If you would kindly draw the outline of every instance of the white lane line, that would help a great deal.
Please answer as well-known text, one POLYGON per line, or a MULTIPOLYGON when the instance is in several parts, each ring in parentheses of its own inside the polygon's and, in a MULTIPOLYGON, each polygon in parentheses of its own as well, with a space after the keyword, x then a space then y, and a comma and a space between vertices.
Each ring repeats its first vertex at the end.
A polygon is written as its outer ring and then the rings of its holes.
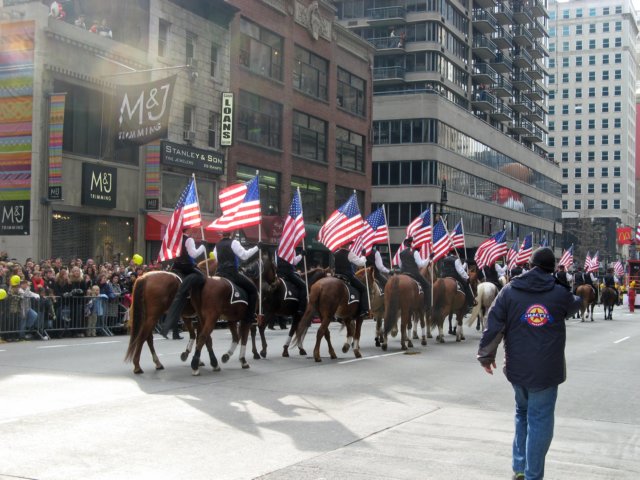
POLYGON ((120 343, 119 339, 113 341, 109 341, 93 342, 87 343, 71 344, 53 345, 37 347, 35 348, 40 349, 51 349, 55 348, 74 347, 78 347, 92 345, 109 344, 116 343, 120 343))
POLYGON ((402 351, 401 352, 397 352, 385 354, 383 354, 367 357, 361 357, 363 358, 349 360, 338 362, 340 364, 346 364, 354 362, 373 359, 380 358, 388 356, 403 354, 406 352, 402 351))
POLYGON ((615 344, 621 343, 622 342, 630 338, 630 336, 628 336, 613 342, 615 344))

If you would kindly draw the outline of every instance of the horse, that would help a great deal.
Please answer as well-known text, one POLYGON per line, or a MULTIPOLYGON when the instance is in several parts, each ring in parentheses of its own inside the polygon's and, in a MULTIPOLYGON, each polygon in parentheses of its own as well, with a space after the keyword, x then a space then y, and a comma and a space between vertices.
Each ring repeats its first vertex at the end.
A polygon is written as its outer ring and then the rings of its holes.
POLYGON ((593 315, 593 311, 596 303, 596 295, 594 290, 591 286, 587 284, 583 284, 578 286, 576 290, 576 295, 582 299, 580 310, 581 322, 582 322, 591 315, 591 321, 594 321, 593 315))
POLYGON ((355 357, 361 358, 359 342, 363 318, 358 318, 359 301, 349 303, 350 297, 349 291, 344 281, 336 277, 328 276, 320 279, 311 286, 308 304, 296 332, 296 337, 292 343, 301 347, 313 316, 317 313, 320 317, 321 323, 316 336, 316 342, 313 353, 316 362, 321 362, 320 351, 320 343, 323 335, 327 342, 331 359, 337 358, 330 339, 329 325, 335 316, 343 323, 347 330, 347 341, 343 344, 342 352, 347 353, 352 343, 355 357), (353 324, 355 319, 355 330, 353 324))
MULTIPOLYGON (((266 328, 276 315, 289 316, 293 319, 283 350, 282 357, 289 357, 288 348, 302 316, 299 312, 297 299, 285 299, 287 287, 282 280, 276 275, 275 264, 270 256, 264 256, 263 261, 263 284, 262 303, 265 319, 257 327, 253 325, 251 329, 252 352, 255 359, 266 358, 267 354, 267 343, 265 333, 266 328), (256 344, 256 333, 260 335, 262 349, 258 352, 256 344)), ((306 272, 306 276, 309 287, 320 278, 325 277, 328 269, 314 268, 306 272)), ((299 355, 308 355, 300 342, 299 346, 299 355)))
POLYGON ((475 319, 477 319, 477 323, 476 330, 480 330, 480 325, 483 331, 486 327, 486 315, 489 308, 497 296, 498 292, 497 288, 492 282, 482 282, 476 286, 476 295, 475 299, 477 303, 472 309, 469 320, 467 322, 467 326, 472 326, 475 319))
MULTIPOLYGON (((137 279, 132 290, 132 301, 129 324, 130 328, 130 338, 125 360, 134 362, 134 374, 142 374, 143 370, 140 366, 140 358, 143 345, 147 343, 151 352, 153 361, 157 370, 165 369, 155 351, 153 340, 153 333, 160 318, 169 308, 182 281, 179 276, 172 272, 164 271, 152 271, 146 273, 137 279)), ((187 303, 182 314, 182 318, 189 332, 190 338, 189 345, 195 341, 195 334, 192 323, 192 319, 195 315, 195 310, 192 303, 187 303)), ((215 358, 210 341, 207 345, 211 359, 215 358)), ((179 357, 184 361, 188 358, 189 348, 179 357)), ((211 260, 209 264, 215 269, 216 262, 211 260)))
MULTIPOLYGON (((431 330, 437 325, 439 334, 436 338, 436 342, 441 343, 445 342, 443 333, 444 319, 452 315, 456 315, 456 341, 466 340, 463 333, 463 318, 467 310, 466 298, 464 292, 458 290, 457 280, 449 277, 437 279, 433 284, 433 302, 432 307, 428 313, 428 338, 431 338, 431 330)), ((422 271, 425 276, 429 277, 428 267, 423 267, 422 271)))
POLYGON ((393 332, 397 327, 398 316, 400 316, 401 350, 406 350, 414 347, 409 335, 413 319, 419 320, 422 328, 422 345, 427 346, 424 307, 424 295, 430 295, 430 291, 420 293, 418 282, 406 274, 394 274, 387 282, 384 293, 384 332, 382 332, 381 349, 387 351, 388 334, 393 332))
POLYGON ((601 300, 603 305, 604 311, 604 320, 612 320, 612 314, 614 306, 617 304, 618 297, 615 289, 606 285, 601 292, 601 300))
POLYGON ((355 275, 362 283, 368 285, 370 311, 374 320, 376 321, 376 335, 375 340, 376 346, 380 347, 380 343, 383 333, 382 324, 384 316, 384 298, 383 293, 378 283, 375 279, 374 270, 370 267, 364 268, 358 270, 355 275), (365 277, 365 271, 366 273, 366 280, 365 277))

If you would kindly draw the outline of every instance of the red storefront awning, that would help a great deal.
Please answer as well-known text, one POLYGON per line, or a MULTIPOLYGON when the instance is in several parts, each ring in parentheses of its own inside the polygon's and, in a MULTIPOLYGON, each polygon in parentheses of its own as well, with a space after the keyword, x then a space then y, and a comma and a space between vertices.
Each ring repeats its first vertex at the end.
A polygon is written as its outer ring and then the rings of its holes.
MULTIPOLYGON (((171 218, 171 214, 154 213, 150 213, 146 215, 145 236, 145 240, 150 241, 162 241, 164 234, 166 230, 166 226, 171 218)), ((209 243, 215 244, 222 238, 219 232, 210 231, 204 230, 205 240, 209 243)), ((187 230, 187 234, 197 240, 202 240, 201 228, 194 228, 187 230)), ((203 218, 203 222, 205 226, 213 221, 213 219, 207 219, 203 218)))

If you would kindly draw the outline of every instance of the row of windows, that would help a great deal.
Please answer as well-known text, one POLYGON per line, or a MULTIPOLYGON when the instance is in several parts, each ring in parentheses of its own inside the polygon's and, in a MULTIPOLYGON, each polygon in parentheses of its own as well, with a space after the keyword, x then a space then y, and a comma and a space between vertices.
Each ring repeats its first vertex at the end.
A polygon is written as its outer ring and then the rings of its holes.
MULTIPOLYGON (((583 51, 583 40, 575 40, 575 48, 572 50, 579 51, 583 51)), ((566 52, 571 51, 570 45, 570 41, 563 41, 561 51, 566 52)), ((613 46, 618 48, 622 47, 622 37, 615 37, 614 39, 613 46)), ((590 39, 588 42, 588 49, 592 50, 597 48, 596 41, 595 39, 590 39)), ((610 39, 602 39, 602 48, 610 48, 611 44, 610 39)), ((549 42, 549 52, 556 52, 556 46, 555 42, 549 42)))
MULTIPOLYGON (((582 178, 582 167, 575 167, 573 170, 573 178, 582 178)), ((596 174, 596 167, 589 167, 587 170, 587 178, 595 178, 596 174)), ((606 178, 609 177, 609 167, 602 167, 600 170, 600 177, 606 178)), ((613 168, 613 177, 620 177, 621 173, 621 167, 617 166, 613 168)), ((562 168, 562 178, 569 178, 569 168, 562 168)))
MULTIPOLYGON (((603 129, 608 129, 610 123, 608 118, 602 118, 600 122, 600 126, 596 128, 596 119, 589 119, 587 122, 587 128, 590 130, 598 128, 603 129)), ((565 131, 569 130, 569 120, 561 120, 561 130, 565 131)), ((575 120, 574 125, 574 130, 582 130, 583 120, 575 120)), ((621 118, 614 118, 613 124, 613 128, 621 128, 621 118)), ((549 130, 554 132, 555 128, 555 121, 549 121, 549 130)))
POLYGON ((496 150, 448 125, 434 119, 423 119, 393 120, 381 120, 373 122, 373 145, 429 143, 437 144, 445 149, 517 179, 531 184, 537 188, 555 196, 560 196, 560 184, 539 172, 533 170, 522 163, 496 150))
MULTIPOLYGON (((610 208, 608 199, 602 199, 600 205, 600 209, 606 210, 610 208)), ((595 209, 595 199, 587 199, 587 209, 590 210, 595 209)), ((613 199, 612 203, 612 207, 615 211, 620 209, 620 199, 613 199)), ((574 210, 582 210, 582 200, 576 199, 574 202, 574 210)), ((568 200, 562 200, 562 210, 568 210, 568 200)))
MULTIPOLYGON (((591 183, 587 185, 587 194, 595 194, 595 184, 591 183)), ((582 194, 582 184, 579 183, 574 185, 574 194, 582 194)), ((604 182, 601 186, 601 193, 608 194, 609 192, 609 184, 604 182)), ((613 183, 613 193, 621 193, 621 183, 613 183)), ((568 194, 568 185, 563 183, 562 188, 562 194, 568 194)))
MULTIPOLYGON (((622 5, 617 5, 612 8, 608 6, 602 8, 601 14, 604 16, 610 15, 612 11, 616 14, 622 14, 622 5)), ((570 14, 571 10, 569 9, 563 9, 561 12, 561 19, 569 19, 571 18, 570 14)), ((585 9, 581 8, 575 8, 575 18, 582 18, 585 9)), ((593 17, 597 16, 597 7, 590 7, 588 10, 588 16, 593 17)), ((556 12, 550 9, 549 14, 550 19, 553 20, 556 18, 556 12)))
MULTIPOLYGON (((596 82, 596 71, 587 71, 587 77, 588 81, 592 82, 596 82)), ((583 81, 584 72, 575 72, 573 81, 578 82, 578 83, 583 81)), ((609 70, 602 70, 601 73, 601 80, 606 81, 611 79, 609 70)), ((570 83, 570 73, 562 73, 562 83, 570 83)), ((621 70, 614 70, 614 79, 619 81, 622 77, 621 70)), ((555 83, 555 75, 550 75, 549 82, 551 84, 555 83)), ((619 86, 615 86, 618 90, 622 87, 619 86)))
MULTIPOLYGON (((588 98, 592 98, 596 97, 596 87, 588 87, 587 94, 588 98)), ((582 98, 583 94, 583 88, 577 87, 573 90, 576 98, 582 98)), ((603 86, 605 87, 601 87, 601 95, 605 97, 609 95, 610 90, 608 86, 603 86)), ((621 85, 614 85, 614 96, 621 96, 621 85)), ((553 96, 550 91, 549 97, 550 101, 555 99, 555 91, 553 91, 553 96)), ((565 97, 563 92, 563 98, 567 98, 569 94, 567 88, 567 96, 565 97)))
MULTIPOLYGON (((600 161, 608 161, 610 156, 610 152, 605 150, 601 152, 600 161)), ((587 160, 590 162, 595 161, 596 153, 595 151, 587 151, 587 160)), ((621 161, 621 151, 616 149, 613 153, 613 161, 621 161)), ((574 162, 582 162, 582 151, 578 151, 574 153, 574 162)), ((569 152, 562 152, 561 157, 561 162, 568 162, 569 158, 569 152)), ((555 159, 555 154, 551 154, 555 159)))
POLYGON ((442 53, 438 51, 421 51, 404 55, 400 58, 391 56, 377 56, 374 60, 374 68, 380 68, 401 67, 407 72, 435 72, 461 89, 467 92, 468 86, 468 73, 451 61, 442 53))
MULTIPOLYGON (((587 58, 588 65, 599 65, 597 62, 597 55, 589 55, 587 58)), ((610 64, 610 54, 604 54, 601 56, 601 60, 600 64, 610 64)), ((575 66, 579 67, 583 66, 583 56, 576 56, 572 58, 574 58, 575 62, 575 66)), ((617 52, 614 56, 614 63, 618 64, 622 63, 622 54, 617 52)), ((570 67, 570 57, 562 57, 562 67, 570 67)), ((551 57, 549 59, 549 68, 555 68, 556 64, 555 58, 551 57)))
MULTIPOLYGON (((584 31, 584 24, 576 24, 574 32, 571 31, 571 25, 561 25, 561 36, 570 36, 574 33, 576 35, 582 35, 584 31)), ((611 31, 610 26, 610 22, 601 22, 601 33, 608 33, 611 31)), ((588 23, 588 33, 593 34, 597 33, 597 23, 588 23)), ((614 31, 618 32, 622 31, 622 21, 614 21, 614 31)), ((552 38, 556 36, 556 27, 551 27, 549 30, 549 36, 552 38)))
MULTIPOLYGON (((282 127, 283 105, 255 94, 241 90, 238 101, 237 135, 239 139, 272 148, 282 149, 282 127)), ((294 154, 311 160, 327 163, 327 142, 328 121, 294 110, 292 125, 292 150, 294 154)), ((343 168, 359 171, 365 171, 364 159, 365 137, 336 125, 336 165, 343 168)))
MULTIPOLYGON (((587 138, 587 145, 596 145, 596 135, 589 135, 587 138)), ((600 145, 609 145, 609 135, 601 135, 600 145)), ((613 145, 621 145, 621 135, 616 133, 613 137, 613 145)), ((561 146, 569 146, 569 136, 561 136, 561 146)), ((549 136, 548 143, 550 147, 556 147, 556 142, 555 137, 549 136)), ((582 136, 576 136, 574 141, 576 145, 582 145, 582 136)))
MULTIPOLYGON (((570 114, 570 104, 561 104, 561 112, 564 116, 570 114)), ((576 103, 574 106, 574 113, 579 114, 583 113, 583 103, 576 103)), ((619 100, 613 103, 613 112, 621 112, 622 103, 619 100)), ((609 113, 609 102, 601 102, 601 113, 609 113)), ((587 113, 596 113, 596 103, 591 103, 587 104, 587 113)), ((555 115, 556 113, 555 105, 549 105, 549 115, 555 115)), ((567 100, 569 97, 569 89, 563 89, 562 98, 567 100)), ((582 98, 582 93, 580 88, 573 89, 575 94, 580 96, 575 98, 582 98)), ((554 92, 554 100, 555 98, 555 90, 554 92)))
MULTIPOLYGON (((157 48, 158 56, 162 57, 166 56, 168 52, 169 36, 171 29, 171 23, 163 19, 159 19, 159 24, 157 48)), ((197 53, 196 47, 198 38, 196 34, 186 30, 185 39, 186 39, 185 56, 185 64, 192 65, 197 53)), ((214 43, 209 44, 209 54, 208 58, 209 68, 209 75, 213 78, 217 77, 218 57, 218 51, 220 47, 214 43)))

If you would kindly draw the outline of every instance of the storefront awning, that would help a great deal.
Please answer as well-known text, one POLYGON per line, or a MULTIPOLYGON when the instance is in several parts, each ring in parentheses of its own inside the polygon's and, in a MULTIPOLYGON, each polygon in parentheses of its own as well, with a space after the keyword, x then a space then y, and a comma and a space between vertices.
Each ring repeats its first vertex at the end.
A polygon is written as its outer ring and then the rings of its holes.
MULTIPOLYGON (((146 215, 145 236, 145 240, 150 241, 162 241, 164 234, 166 230, 166 226, 171 218, 171 214, 155 213, 150 213, 146 215)), ((209 243, 216 243, 222 238, 219 232, 204 230, 205 240, 209 243)), ((197 240, 202 240, 201 228, 194 228, 187 230, 187 234, 197 240)), ((212 218, 203 218, 203 224, 205 226, 212 222, 212 218)))

